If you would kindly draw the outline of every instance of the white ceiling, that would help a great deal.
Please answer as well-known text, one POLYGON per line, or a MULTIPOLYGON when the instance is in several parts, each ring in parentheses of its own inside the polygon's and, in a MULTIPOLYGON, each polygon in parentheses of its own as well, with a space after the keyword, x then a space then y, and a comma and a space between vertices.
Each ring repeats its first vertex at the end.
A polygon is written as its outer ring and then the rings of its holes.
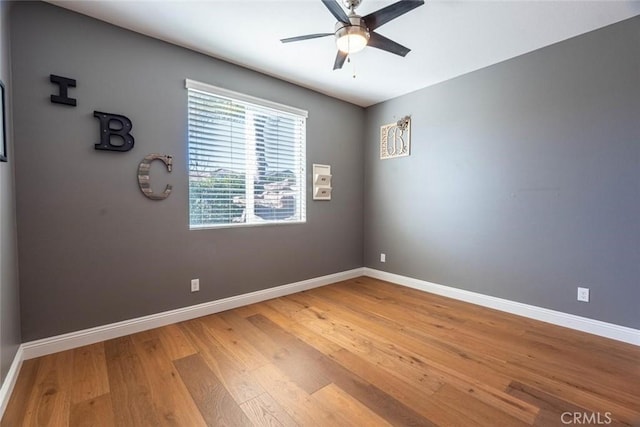
MULTIPOLYGON (((371 47, 353 55, 351 64, 345 64, 342 70, 332 71, 336 50, 333 36, 286 44, 279 42, 281 38, 313 33, 332 32, 336 20, 319 0, 217 0, 199 1, 187 0, 159 1, 147 0, 125 1, 118 0, 80 1, 50 0, 50 3, 147 35, 265 73, 361 106, 367 106, 420 89, 619 21, 640 14, 640 1, 447 1, 427 0, 426 4, 380 27, 377 32, 412 49, 405 59, 371 47)), ((395 0, 364 0, 357 11, 362 16, 390 4, 395 0)))

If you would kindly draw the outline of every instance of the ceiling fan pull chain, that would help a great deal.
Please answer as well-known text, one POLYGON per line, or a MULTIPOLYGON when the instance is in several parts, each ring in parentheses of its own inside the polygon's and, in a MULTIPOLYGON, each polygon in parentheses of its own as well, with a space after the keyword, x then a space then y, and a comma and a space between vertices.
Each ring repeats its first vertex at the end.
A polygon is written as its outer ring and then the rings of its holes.
POLYGON ((350 57, 348 57, 348 61, 352 66, 352 78, 355 79, 356 77, 356 75, 355 62, 352 62, 350 59, 350 57))

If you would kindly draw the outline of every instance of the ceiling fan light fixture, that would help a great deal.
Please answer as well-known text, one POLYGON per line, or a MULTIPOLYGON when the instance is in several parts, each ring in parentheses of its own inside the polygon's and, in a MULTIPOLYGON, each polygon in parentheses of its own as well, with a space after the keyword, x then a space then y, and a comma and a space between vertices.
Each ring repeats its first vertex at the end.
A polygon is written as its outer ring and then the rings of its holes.
POLYGON ((334 70, 341 69, 350 54, 358 52, 368 46, 403 57, 410 53, 409 49, 381 35, 374 30, 423 4, 426 0, 399 0, 392 4, 362 17, 354 11, 360 5, 363 0, 341 0, 345 7, 349 10, 348 14, 337 0, 320 0, 337 21, 333 33, 318 33, 280 39, 282 43, 286 43, 330 36, 334 35, 338 51, 334 63, 334 70))
POLYGON ((350 54, 358 52, 364 49, 367 45, 369 37, 368 31, 364 28, 360 26, 346 26, 336 32, 336 44, 339 50, 345 53, 350 54))

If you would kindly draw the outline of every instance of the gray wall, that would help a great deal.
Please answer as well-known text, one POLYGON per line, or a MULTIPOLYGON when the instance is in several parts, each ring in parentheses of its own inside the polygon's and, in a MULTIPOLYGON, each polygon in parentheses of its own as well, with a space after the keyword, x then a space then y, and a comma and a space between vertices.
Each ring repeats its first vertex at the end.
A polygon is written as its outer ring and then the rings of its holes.
POLYGON ((14 180, 14 167, 12 128, 11 124, 12 116, 11 112, 12 91, 10 63, 9 10, 11 4, 5 1, 0 1, 0 79, 5 85, 5 98, 6 130, 9 162, 0 162, 0 384, 4 380, 20 343, 20 321, 17 252, 14 180))
POLYGON ((20 3, 13 6, 12 25, 14 90, 21 95, 15 99, 16 173, 23 337, 26 341, 200 303, 363 266, 362 241, 363 170, 362 145, 364 110, 306 89, 43 3, 20 3), (308 181, 307 224, 295 225, 188 231, 188 203, 185 77, 308 110, 307 139, 308 181), (98 140, 98 120, 91 116, 94 110, 126 115, 133 121, 134 149, 126 153, 100 152, 92 147, 98 140), (156 152, 174 155, 174 169, 170 175, 155 164, 151 173, 157 191, 170 182, 175 190, 166 201, 156 202, 143 197, 136 180, 137 165, 145 155, 156 152), (330 163, 336 188, 331 202, 313 202, 310 193, 311 163, 330 163), (57 90, 48 80, 51 73, 77 79, 77 87, 69 93, 78 100, 77 109, 50 103, 49 96, 57 90), (190 294, 190 278, 200 278, 201 292, 190 294))
MULTIPOLYGON (((636 328, 640 327, 637 305, 640 295, 640 72, 638 17, 366 109, 362 109, 260 74, 42 3, 17 3, 11 10, 13 70, 15 145, 10 164, 0 164, 2 197, 1 365, 3 377, 20 340, 18 316, 12 165, 16 170, 23 341, 32 340, 364 266, 636 328), (188 231, 185 77, 309 110, 307 162, 332 164, 335 187, 333 202, 313 202, 308 191, 308 222, 303 225, 188 231), (123 114, 133 119, 136 147, 129 153, 96 152, 98 121, 91 116, 94 110, 123 114), (378 127, 408 113, 413 115, 413 147, 411 157, 387 161, 378 160, 378 127), (136 167, 144 155, 154 152, 173 154, 176 164, 171 175, 154 166, 152 174, 158 188, 170 182, 175 190, 168 200, 156 203, 143 197, 136 184, 136 167), (77 78, 78 108, 50 104, 49 73, 77 78), (591 287, 592 303, 575 302, 576 286, 591 287), (191 295, 188 280, 199 276, 202 291, 191 295), (379 263, 379 252, 387 253, 387 263, 379 263)), ((2 80, 8 79, 6 7, 2 9, 2 80)))
POLYGON ((640 16, 613 25, 372 107, 366 113, 365 170, 365 265, 376 269, 635 328, 640 327, 640 85, 640 16), (379 127, 409 113, 413 117, 411 157, 382 161, 378 159, 379 127), (576 302, 576 286, 590 287, 592 303, 576 302), (379 252, 387 253, 387 263, 379 263, 379 252))

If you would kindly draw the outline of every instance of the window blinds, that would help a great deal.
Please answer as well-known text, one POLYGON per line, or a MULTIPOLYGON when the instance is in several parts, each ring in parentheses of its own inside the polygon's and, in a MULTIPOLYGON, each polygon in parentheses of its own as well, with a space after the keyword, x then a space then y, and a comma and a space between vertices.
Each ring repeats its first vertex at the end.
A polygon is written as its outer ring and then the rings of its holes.
POLYGON ((305 148, 306 126, 306 112, 289 107, 187 80, 188 100, 189 190, 189 215, 191 228, 227 227, 233 226, 301 222, 306 221, 305 148))

